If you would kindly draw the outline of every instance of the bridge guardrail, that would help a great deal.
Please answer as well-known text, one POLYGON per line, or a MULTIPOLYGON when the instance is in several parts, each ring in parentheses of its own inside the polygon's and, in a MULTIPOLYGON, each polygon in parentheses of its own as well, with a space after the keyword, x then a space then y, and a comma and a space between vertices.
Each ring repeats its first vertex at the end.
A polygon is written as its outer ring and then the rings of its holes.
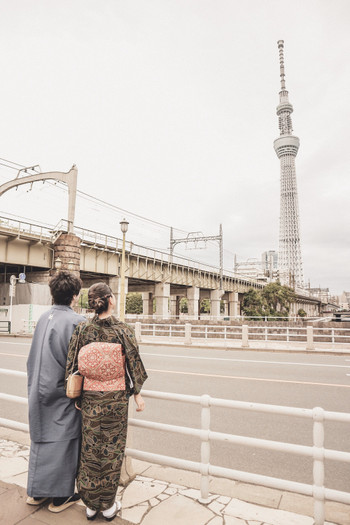
POLYGON ((245 348, 249 347, 249 342, 253 342, 306 343, 306 349, 311 350, 315 348, 315 343, 327 343, 335 347, 340 344, 349 344, 350 350, 350 328, 322 328, 310 326, 302 327, 265 326, 231 325, 193 325, 186 323, 182 325, 176 324, 168 324, 146 323, 137 322, 135 323, 128 323, 135 328, 136 339, 140 342, 145 341, 145 337, 159 338, 163 337, 172 338, 183 338, 182 342, 186 345, 190 344, 194 341, 204 340, 205 341, 216 339, 222 341, 241 341, 241 347, 245 348))
POLYGON ((33 224, 28 222, 1 216, 0 219, 0 224, 1 228, 15 233, 19 236, 22 234, 27 234, 43 239, 51 241, 52 235, 52 229, 48 226, 44 226, 33 224))
MULTIPOLYGON (((330 500, 350 505, 350 494, 346 492, 325 488, 325 460, 329 460, 350 463, 350 452, 339 451, 325 448, 325 421, 350 423, 350 414, 330 411, 326 411, 319 407, 308 409, 230 400, 210 397, 209 395, 196 396, 143 390, 143 397, 149 398, 194 404, 200 407, 201 413, 201 428, 195 428, 161 423, 133 418, 129 419, 129 425, 135 427, 194 436, 201 441, 200 463, 178 458, 127 448, 126 455, 141 460, 201 473, 200 500, 204 502, 209 502, 209 476, 216 476, 293 492, 314 497, 314 513, 315 525, 324 525, 325 519, 325 500, 330 500), (210 458, 212 441, 217 441, 287 453, 305 457, 313 458, 313 484, 308 484, 211 465, 210 458), (313 446, 308 446, 212 431, 210 427, 211 413, 211 407, 216 407, 253 412, 260 412, 295 417, 306 418, 313 422, 313 446)), ((29 431, 28 425, 0 417, 0 425, 18 430, 29 431)), ((0 393, 0 399, 17 403, 26 404, 27 398, 0 393)), ((25 378, 27 373, 12 370, 0 369, 0 374, 25 378)))

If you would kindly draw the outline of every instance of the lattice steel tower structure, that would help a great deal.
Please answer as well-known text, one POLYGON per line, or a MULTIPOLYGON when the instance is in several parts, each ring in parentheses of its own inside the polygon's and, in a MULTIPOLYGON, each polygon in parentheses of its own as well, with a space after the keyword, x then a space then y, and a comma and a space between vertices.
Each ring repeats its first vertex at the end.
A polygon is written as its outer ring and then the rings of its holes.
POLYGON ((274 148, 280 161, 280 222, 279 245, 279 266, 281 282, 295 288, 304 288, 300 239, 299 216, 299 211, 295 163, 295 158, 298 152, 300 142, 298 137, 293 135, 291 114, 293 111, 293 107, 289 100, 288 94, 285 83, 284 54, 284 41, 279 39, 278 43, 280 66, 281 90, 279 94, 280 98, 280 102, 277 108, 277 113, 279 120, 280 137, 274 141, 274 148))

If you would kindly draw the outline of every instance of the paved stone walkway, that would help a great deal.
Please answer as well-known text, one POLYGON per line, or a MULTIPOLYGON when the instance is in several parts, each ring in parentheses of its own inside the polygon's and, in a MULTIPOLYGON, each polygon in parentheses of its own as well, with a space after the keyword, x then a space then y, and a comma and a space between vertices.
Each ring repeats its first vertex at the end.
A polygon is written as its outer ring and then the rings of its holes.
MULTIPOLYGON (((194 488, 198 482, 195 474, 175 469, 170 469, 135 461, 135 470, 139 474, 127 487, 119 487, 117 497, 122 503, 122 510, 112 523, 119 525, 313 525, 311 501, 289 494, 297 508, 295 513, 288 510, 288 493, 260 488, 255 491, 254 486, 244 486, 231 481, 212 478, 210 487, 212 491, 209 503, 203 504, 199 502, 200 494, 198 487, 194 488), (241 495, 256 502, 247 501, 231 495, 241 495), (300 514, 305 510, 309 515, 300 514)), ((29 446, 5 439, 0 439, 0 525, 7 525, 74 525, 86 523, 85 508, 82 503, 77 503, 62 513, 54 514, 48 511, 45 504, 39 508, 25 504, 29 446)), ((350 525, 350 507, 343 505, 334 504, 327 509, 328 518, 333 520, 326 525, 350 525)), ((94 523, 105 523, 100 514, 94 523)))

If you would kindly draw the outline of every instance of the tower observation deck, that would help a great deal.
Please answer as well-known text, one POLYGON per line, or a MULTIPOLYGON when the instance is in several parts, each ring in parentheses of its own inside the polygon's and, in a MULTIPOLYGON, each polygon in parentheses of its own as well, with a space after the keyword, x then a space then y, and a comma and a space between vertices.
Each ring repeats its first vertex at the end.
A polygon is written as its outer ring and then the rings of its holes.
POLYGON ((295 164, 295 158, 298 152, 300 142, 298 137, 293 135, 291 114, 293 111, 293 107, 289 100, 288 91, 286 90, 284 60, 284 41, 279 39, 278 43, 280 66, 281 90, 279 94, 280 102, 277 108, 277 113, 279 120, 279 124, 280 136, 274 142, 274 149, 280 161, 280 221, 279 244, 279 266, 281 282, 289 285, 293 287, 304 288, 300 238, 299 210, 295 164))

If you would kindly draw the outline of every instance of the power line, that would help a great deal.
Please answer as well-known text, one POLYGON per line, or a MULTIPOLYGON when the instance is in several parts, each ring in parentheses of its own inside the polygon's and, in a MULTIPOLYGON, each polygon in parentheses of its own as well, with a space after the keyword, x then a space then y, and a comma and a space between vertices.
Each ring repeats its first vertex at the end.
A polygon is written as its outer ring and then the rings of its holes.
MULTIPOLYGON (((98 203, 98 204, 109 207, 111 209, 118 211, 136 218, 139 220, 156 225, 169 230, 171 229, 171 226, 148 218, 125 209, 108 202, 104 200, 77 189, 77 193, 81 198, 98 203)), ((53 187, 55 186, 64 191, 67 192, 67 188, 64 184, 59 181, 57 183, 53 183, 49 181, 46 183, 53 187)), ((22 168, 27 167, 16 162, 5 159, 0 158, 2 160, 9 163, 14 164, 22 168)), ((181 233, 187 234, 190 232, 174 227, 175 230, 181 233)), ((19 170, 12 166, 5 165, 0 162, 0 165, 13 169, 17 171, 19 170)), ((223 250, 226 252, 228 250, 223 250)))
POLYGON ((14 164, 22 168, 27 167, 13 161, 8 160, 6 159, 0 158, 0 160, 5 161, 3 162, 7 162, 11 164, 14 164))

